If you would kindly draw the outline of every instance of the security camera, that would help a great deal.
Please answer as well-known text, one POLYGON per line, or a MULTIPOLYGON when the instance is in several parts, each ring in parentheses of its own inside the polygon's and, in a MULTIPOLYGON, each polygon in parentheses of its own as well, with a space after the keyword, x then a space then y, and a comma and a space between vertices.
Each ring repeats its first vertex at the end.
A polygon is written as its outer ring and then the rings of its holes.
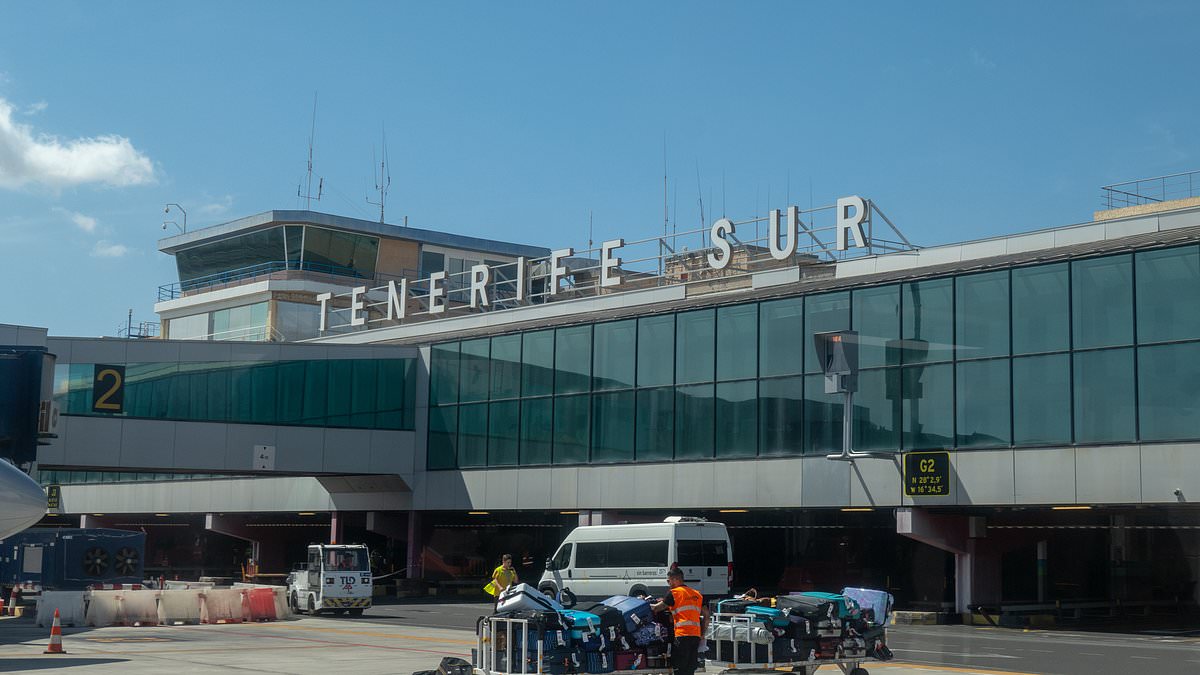
POLYGON ((165 230, 167 229, 167 227, 166 223, 163 223, 162 225, 162 229, 165 230))
POLYGON ((1178 497, 1178 496, 1182 496, 1183 492, 1180 488, 1177 488, 1173 490, 1173 494, 1178 497))
POLYGON ((169 206, 166 206, 164 209, 164 213, 169 213, 169 206))

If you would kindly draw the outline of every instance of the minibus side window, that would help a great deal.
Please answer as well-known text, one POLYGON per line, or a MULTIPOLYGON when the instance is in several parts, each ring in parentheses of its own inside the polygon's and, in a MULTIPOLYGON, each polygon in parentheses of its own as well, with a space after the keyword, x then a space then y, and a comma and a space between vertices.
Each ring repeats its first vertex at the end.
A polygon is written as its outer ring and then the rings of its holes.
POLYGON ((569 566, 573 544, 567 543, 560 549, 553 560, 553 567, 557 570, 567 569, 569 566))

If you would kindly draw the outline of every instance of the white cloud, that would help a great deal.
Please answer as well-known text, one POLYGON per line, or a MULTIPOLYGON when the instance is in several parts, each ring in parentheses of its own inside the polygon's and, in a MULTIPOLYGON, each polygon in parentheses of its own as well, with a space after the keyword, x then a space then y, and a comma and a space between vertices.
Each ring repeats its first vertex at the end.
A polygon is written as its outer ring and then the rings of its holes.
POLYGON ((124 245, 112 243, 105 240, 100 240, 95 243, 91 252, 92 257, 104 257, 111 258, 122 257, 128 253, 129 249, 124 245))
POLYGON ((38 101, 26 108, 24 112, 25 115, 35 115, 44 111, 48 108, 48 103, 45 101, 38 101))
POLYGON ((71 219, 74 224, 84 231, 91 233, 95 231, 98 221, 94 218, 81 213, 72 211, 59 207, 54 207, 53 211, 71 219))
POLYGON ((976 49, 972 48, 970 52, 971 61, 977 67, 990 70, 995 69, 997 64, 992 60, 988 58, 976 49))
POLYGON ((199 207, 198 212, 205 215, 219 215, 228 212, 232 207, 233 203, 233 199, 232 195, 225 195, 199 207))
POLYGON ((120 187, 154 182, 154 165, 149 158, 135 149, 127 138, 113 135, 63 140, 53 136, 35 133, 32 127, 12 121, 14 109, 5 99, 0 99, 0 188, 16 189, 29 184, 37 184, 53 188, 59 188, 91 183, 98 183, 120 187))

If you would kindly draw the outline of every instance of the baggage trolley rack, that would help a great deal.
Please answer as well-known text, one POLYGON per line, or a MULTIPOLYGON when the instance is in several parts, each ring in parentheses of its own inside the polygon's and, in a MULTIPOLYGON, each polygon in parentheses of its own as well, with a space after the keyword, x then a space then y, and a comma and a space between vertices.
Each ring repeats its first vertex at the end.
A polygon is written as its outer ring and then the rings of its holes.
MULTIPOLYGON (((542 641, 537 635, 536 661, 537 665, 535 669, 529 669, 529 657, 533 650, 529 647, 530 621, 526 619, 503 617, 487 617, 477 635, 477 646, 475 652, 474 675, 547 675, 542 668, 544 652, 542 641), (503 650, 499 647, 498 635, 505 635, 505 644, 503 650), (520 635, 520 647, 514 647, 513 636, 520 635), (520 670, 514 670, 517 661, 520 661, 520 670), (501 669, 500 654, 504 655, 501 669)), ((603 675, 672 675, 671 669, 647 669, 632 670, 612 670, 603 675)))
POLYGON ((750 640, 750 636, 759 619, 753 615, 746 614, 717 612, 713 614, 713 618, 727 621, 733 626, 730 637, 733 650, 732 659, 722 658, 720 641, 709 635, 710 650, 715 644, 715 650, 709 652, 706 658, 707 664, 718 666, 720 675, 731 673, 747 673, 779 675, 779 668, 791 668, 794 675, 814 675, 821 666, 836 666, 845 675, 869 675, 869 671, 862 664, 878 660, 867 656, 774 662, 774 641, 761 646, 767 646, 767 662, 739 661, 737 657, 739 643, 749 643, 752 656, 756 643, 750 640), (745 636, 745 639, 738 640, 739 633, 745 636))

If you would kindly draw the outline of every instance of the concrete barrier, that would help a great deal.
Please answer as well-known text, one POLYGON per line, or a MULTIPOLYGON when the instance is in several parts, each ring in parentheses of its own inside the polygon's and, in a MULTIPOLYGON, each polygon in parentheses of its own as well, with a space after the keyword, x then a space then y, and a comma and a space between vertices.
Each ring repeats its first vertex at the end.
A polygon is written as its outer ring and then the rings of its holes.
POLYGON ((113 625, 120 620, 120 595, 122 591, 93 591, 88 592, 86 607, 85 620, 87 626, 102 627, 113 625))
POLYGON ((289 620, 295 618, 289 606, 288 607, 287 596, 288 591, 286 587, 274 587, 273 590, 276 616, 282 620, 289 620))
POLYGON ((241 623, 246 617, 243 605, 244 601, 243 596, 244 589, 239 588, 227 589, 220 589, 214 588, 202 592, 203 603, 201 623, 241 623))
POLYGON ((162 622, 159 613, 159 599, 160 591, 151 589, 120 591, 120 601, 121 611, 120 620, 124 625, 157 626, 162 622))
POLYGON ((160 613, 164 625, 197 624, 201 622, 201 590, 169 589, 161 592, 160 599, 160 613))
POLYGON ((45 627, 52 625, 56 608, 60 613, 60 624, 64 626, 83 626, 86 620, 84 596, 85 591, 43 591, 37 603, 36 626, 45 627))

